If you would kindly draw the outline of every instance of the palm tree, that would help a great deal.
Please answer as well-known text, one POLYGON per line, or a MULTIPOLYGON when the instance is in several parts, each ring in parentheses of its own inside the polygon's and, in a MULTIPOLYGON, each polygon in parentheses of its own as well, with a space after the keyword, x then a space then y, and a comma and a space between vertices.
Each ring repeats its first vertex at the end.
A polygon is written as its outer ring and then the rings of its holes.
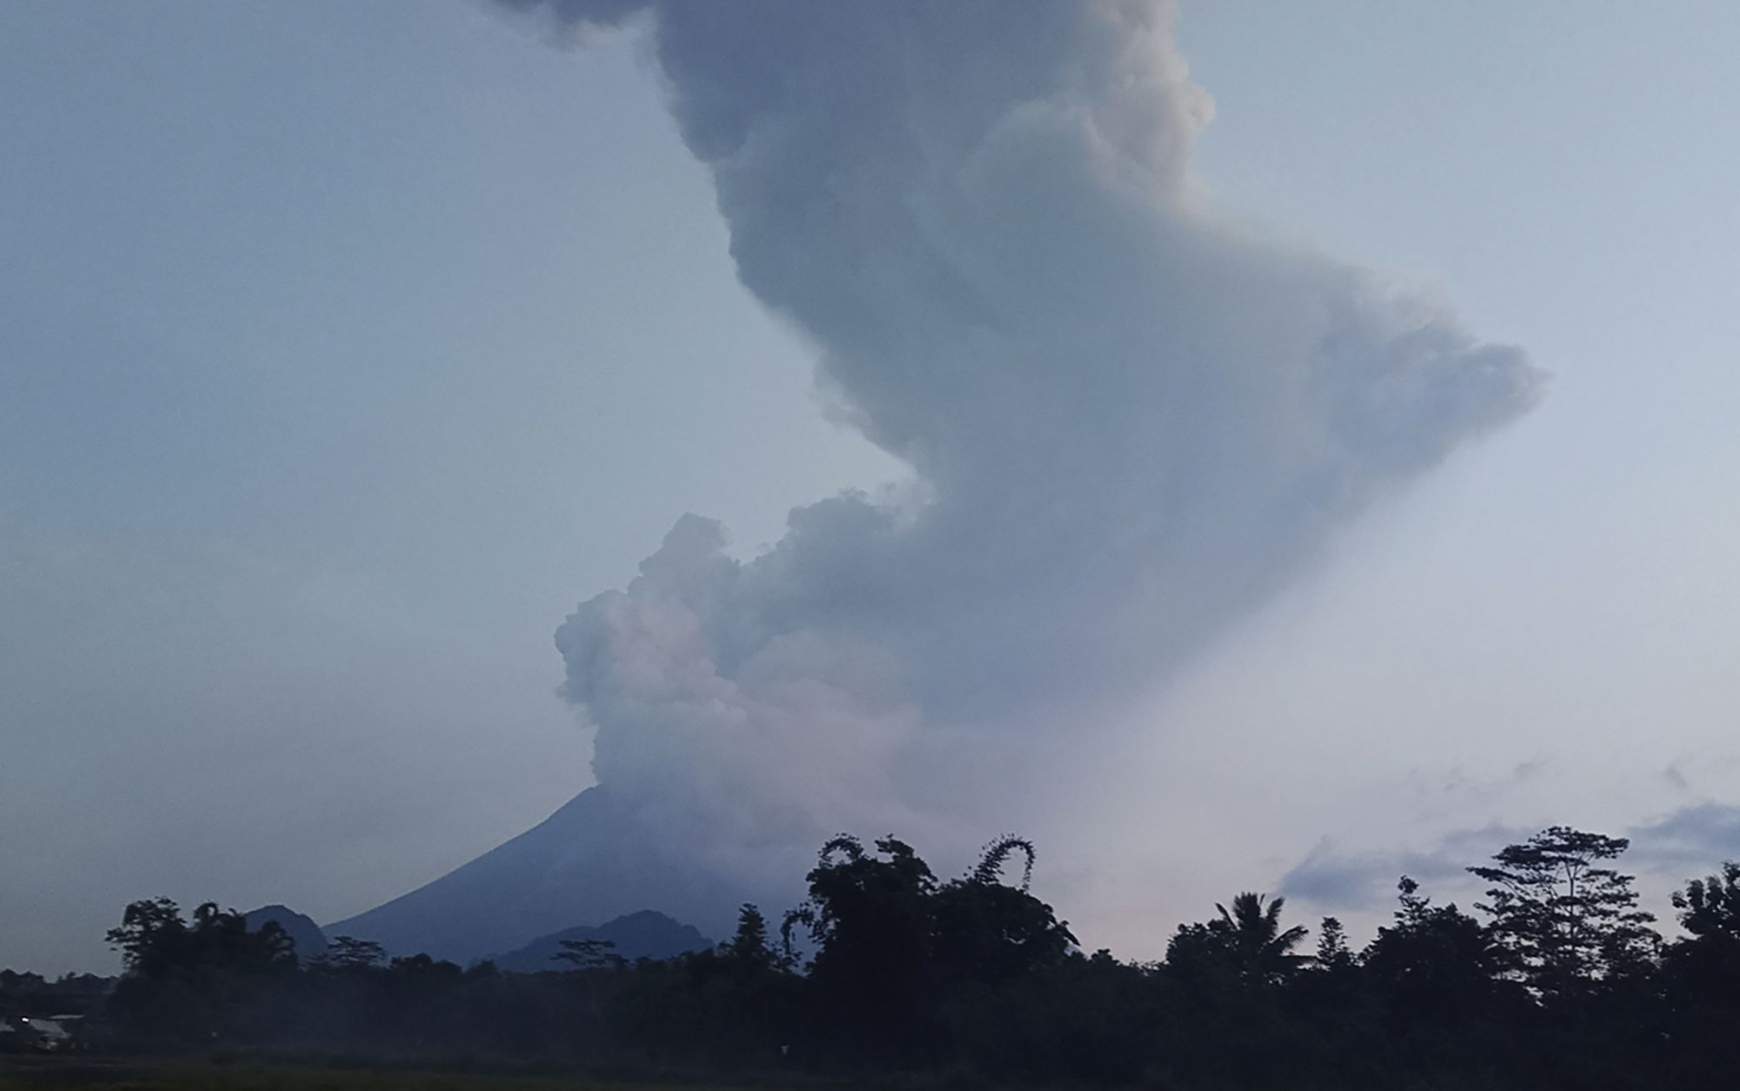
POLYGON ((1280 917, 1285 901, 1283 896, 1268 900, 1257 892, 1242 892, 1233 899, 1231 911, 1217 903, 1220 918, 1211 925, 1226 945, 1226 951, 1242 975, 1250 980, 1272 982, 1284 980, 1310 960, 1310 956, 1296 954, 1292 951, 1307 937, 1308 929, 1298 925, 1281 931, 1280 917))

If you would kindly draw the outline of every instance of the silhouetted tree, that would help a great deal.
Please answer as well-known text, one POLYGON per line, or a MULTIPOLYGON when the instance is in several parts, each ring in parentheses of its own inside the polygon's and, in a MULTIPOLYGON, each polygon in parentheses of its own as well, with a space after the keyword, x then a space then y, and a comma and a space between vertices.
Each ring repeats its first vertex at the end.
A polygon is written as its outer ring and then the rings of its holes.
POLYGON ((1365 991, 1360 954, 1350 945, 1342 922, 1337 917, 1327 916, 1321 919, 1316 947, 1308 972, 1297 975, 1290 983, 1293 1001, 1315 1016, 1342 1018, 1359 1005, 1365 991))
POLYGON ((292 941, 276 923, 269 923, 257 931, 250 931, 242 913, 221 910, 212 902, 196 907, 191 922, 183 920, 176 902, 166 898, 131 903, 124 911, 122 924, 106 933, 109 944, 121 951, 128 976, 146 979, 158 979, 202 970, 247 972, 280 969, 294 958, 292 941))
POLYGON ((1292 950, 1307 938, 1309 930, 1301 925, 1282 930, 1279 921, 1286 899, 1278 896, 1265 903, 1265 896, 1252 892, 1243 892, 1235 897, 1231 913, 1225 906, 1217 904, 1220 920, 1232 942, 1232 948, 1243 973, 1257 980, 1270 981, 1283 980, 1309 961, 1308 956, 1295 955, 1292 950))
POLYGON ((830 840, 820 852, 818 865, 807 876, 811 893, 803 917, 818 948, 814 963, 817 973, 844 972, 844 967, 869 969, 883 963, 883 956, 908 957, 912 952, 926 953, 929 928, 927 900, 937 886, 931 870, 908 845, 892 837, 876 840, 875 849, 885 860, 865 852, 857 838, 842 836, 830 840))
POLYGON ((1282 983, 1311 960, 1293 951, 1306 938, 1309 930, 1301 926, 1282 929, 1279 920, 1286 901, 1281 896, 1271 900, 1255 892, 1242 892, 1233 899, 1231 909, 1217 902, 1218 917, 1208 922, 1182 925, 1169 942, 1165 964, 1179 976, 1204 982, 1217 978, 1230 978, 1247 985, 1268 985, 1282 983))
MULTIPOLYGON (((250 935, 240 915, 204 904, 188 919, 167 899, 132 904, 110 936, 128 967, 106 1006, 125 1048, 181 1049, 219 1044, 410 1059, 546 1064, 755 1078, 792 1068, 871 1085, 1151 1086, 1206 1089, 1483 1088, 1489 1091, 1728 1091, 1740 1066, 1740 864, 1687 884, 1673 899, 1687 933, 1656 967, 1645 918, 1629 899, 1629 880, 1607 866, 1624 843, 1556 828, 1495 858, 1490 926, 1427 898, 1404 876, 1394 918, 1357 954, 1336 918, 1324 918, 1314 958, 1298 954, 1305 930, 1283 923, 1282 900, 1241 893, 1208 921, 1179 927, 1162 966, 1120 962, 1104 950, 1083 958, 1066 925, 1028 891, 1034 848, 1019 838, 998 838, 961 877, 940 883, 909 845, 886 837, 869 850, 850 836, 828 842, 810 873, 810 898, 785 918, 782 934, 802 933, 814 955, 808 975, 795 973, 770 943, 768 922, 752 904, 741 907, 734 936, 714 949, 625 965, 604 941, 569 941, 561 959, 573 972, 521 974, 458 966, 419 954, 382 964, 374 945, 340 937, 327 963, 299 968, 276 929, 250 935), (1553 974, 1576 974, 1574 987, 1548 981, 1553 974)), ((0 1013, 94 1010, 104 989, 51 986, 36 975, 0 973, 0 1013)))
POLYGON ((1391 925, 1380 929, 1362 958, 1365 973, 1396 1015, 1411 1020, 1459 1020, 1484 1013, 1492 1001, 1494 981, 1503 963, 1487 930, 1453 903, 1434 907, 1413 879, 1403 875, 1398 883, 1399 904, 1391 925))
POLYGON ((132 902, 124 911, 122 924, 107 933, 108 942, 121 952, 126 971, 109 1006, 128 1033, 189 1041, 246 1037, 258 1028, 244 1024, 251 998, 267 990, 272 980, 293 976, 296 969, 293 941, 274 922, 251 932, 242 914, 207 903, 197 906, 190 921, 183 920, 178 905, 168 898, 132 902))
POLYGON ((867 852, 856 838, 842 835, 825 843, 809 876, 809 901, 787 920, 805 924, 815 949, 810 971, 821 1001, 829 1010, 897 1047, 907 1046, 922 1020, 932 981, 932 917, 930 899, 937 887, 934 875, 908 844, 890 836, 875 841, 875 856, 867 852))
POLYGON ((126 973, 147 978, 161 976, 181 959, 186 942, 187 925, 175 900, 160 898, 131 902, 124 910, 122 924, 108 931, 106 937, 108 944, 120 951, 126 973))
POLYGON ((565 963, 573 970, 593 970, 608 967, 620 967, 626 961, 614 952, 615 941, 600 939, 563 939, 558 942, 562 950, 551 956, 551 960, 565 963))
POLYGON ((1654 916, 1638 909, 1633 878, 1603 864, 1620 856, 1630 844, 1627 840, 1555 825, 1494 855, 1495 866, 1468 868, 1471 873, 1493 884, 1480 908, 1490 915, 1493 938, 1506 957, 1508 971, 1542 997, 1555 998, 1580 993, 1597 984, 1643 970, 1652 961, 1658 938, 1648 927, 1654 916))
POLYGON ((1344 926, 1339 919, 1333 916, 1325 916, 1320 923, 1319 937, 1314 958, 1314 967, 1322 973, 1347 974, 1358 970, 1358 957, 1349 946, 1344 926))
POLYGON ((1683 891, 1673 892, 1671 901, 1678 914, 1679 922, 1695 940, 1712 939, 1740 942, 1740 864, 1730 861, 1723 864, 1719 875, 1690 880, 1683 891))
POLYGON ((381 944, 348 936, 338 936, 331 940, 326 951, 310 960, 312 967, 340 972, 360 972, 369 970, 385 962, 385 953, 381 944))
POLYGON ((943 885, 932 896, 933 934, 931 945, 941 979, 994 983, 1032 972, 1036 968, 1058 965, 1077 945, 1065 922, 1058 921, 1052 908, 1027 892, 1035 856, 1031 842, 1007 836, 986 847, 978 864, 966 876, 943 885), (1018 850, 1025 857, 1020 889, 1003 884, 1001 876, 1009 856, 1018 850))
POLYGON ((757 972, 773 968, 779 960, 770 943, 765 919, 757 906, 745 902, 740 908, 736 932, 731 940, 721 945, 721 954, 734 966, 743 972, 757 972))
POLYGON ((986 846, 978 862, 969 874, 969 880, 984 885, 1001 884, 1004 869, 1010 856, 1017 852, 1023 854, 1023 868, 1020 890, 1024 892, 1030 887, 1036 855, 1036 851, 1031 841, 1012 835, 1005 835, 986 846))
POLYGON ((1202 986, 1216 979, 1224 979, 1229 983, 1237 978, 1237 968, 1224 932, 1216 922, 1190 922, 1179 925, 1168 943, 1164 958, 1164 966, 1175 975, 1190 982, 1194 986, 1202 986))
POLYGON ((1680 923, 1689 935, 1668 947, 1665 958, 1671 984, 1686 1000, 1726 1008, 1740 1007, 1740 863, 1724 862, 1719 874, 1689 881, 1682 891, 1677 891, 1670 897, 1680 923))
MULTIPOLYGON (((426 954, 392 958, 387 968, 390 974, 398 978, 449 982, 462 979, 466 972, 457 964, 447 960, 437 960, 426 954)), ((480 966, 491 965, 483 962, 480 966)))

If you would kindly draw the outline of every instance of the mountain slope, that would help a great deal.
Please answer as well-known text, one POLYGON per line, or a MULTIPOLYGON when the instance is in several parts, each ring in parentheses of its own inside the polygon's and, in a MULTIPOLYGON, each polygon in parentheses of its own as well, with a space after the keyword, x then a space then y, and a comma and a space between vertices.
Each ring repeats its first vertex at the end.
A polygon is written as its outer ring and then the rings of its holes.
POLYGON ((562 940, 600 940, 612 944, 610 953, 632 962, 640 958, 665 959, 693 951, 705 950, 714 945, 700 931, 656 911, 644 910, 594 926, 578 926, 538 938, 525 946, 492 959, 501 970, 529 973, 566 968, 554 958, 562 951, 562 940))
POLYGON ((245 923, 248 931, 259 931, 266 923, 276 923, 292 940, 297 957, 304 962, 324 954, 328 945, 327 937, 312 919, 278 903, 256 909, 245 914, 245 923))
POLYGON ((518 948, 584 921, 607 921, 650 908, 717 934, 728 934, 743 894, 719 879, 645 845, 604 788, 588 788, 534 828, 428 884, 369 911, 326 926, 328 935, 348 935, 381 943, 391 955, 423 953, 464 963, 518 948))

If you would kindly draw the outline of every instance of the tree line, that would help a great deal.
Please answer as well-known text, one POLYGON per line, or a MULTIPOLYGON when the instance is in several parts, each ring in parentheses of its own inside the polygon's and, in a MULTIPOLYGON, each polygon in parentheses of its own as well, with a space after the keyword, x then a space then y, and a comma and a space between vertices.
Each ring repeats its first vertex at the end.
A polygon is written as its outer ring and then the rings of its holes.
POLYGON ((1729 1088, 1740 1066, 1740 863, 1687 883, 1671 899, 1684 934, 1665 940, 1617 863, 1626 840, 1554 826, 1468 870, 1488 886, 1474 913, 1434 901, 1404 875, 1392 919, 1360 950, 1333 916, 1309 930, 1285 921, 1285 899, 1241 892, 1204 921, 1179 926, 1158 963, 1121 961, 1106 951, 1084 952, 1067 924, 1029 890, 1035 848, 1014 836, 995 841, 966 875, 940 880, 911 846, 891 836, 867 844, 846 835, 827 842, 808 876, 808 899, 773 922, 745 904, 734 937, 714 949, 663 961, 624 962, 600 941, 570 942, 545 973, 515 974, 416 956, 387 959, 376 944, 342 937, 321 957, 300 965, 276 926, 249 932, 241 915, 203 904, 187 918, 168 900, 134 902, 109 936, 126 967, 106 1006, 115 1047, 138 1050, 238 1048, 385 1058, 573 1066, 624 1073, 767 1074, 784 1070, 939 1081, 1158 1087, 1185 1090, 1296 1088, 1729 1088))

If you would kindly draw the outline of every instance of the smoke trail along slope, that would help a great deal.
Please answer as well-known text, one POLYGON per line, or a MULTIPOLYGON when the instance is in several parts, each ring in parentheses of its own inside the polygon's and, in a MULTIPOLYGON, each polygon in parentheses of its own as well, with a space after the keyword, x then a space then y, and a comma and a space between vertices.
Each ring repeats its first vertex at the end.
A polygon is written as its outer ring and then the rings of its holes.
POLYGON ((565 694, 597 724, 595 771, 642 832, 755 884, 786 848, 838 827, 911 829, 956 802, 925 786, 974 784, 957 774, 989 740, 1064 730, 1069 707, 1139 691, 1299 569, 1332 529, 1469 438, 1515 417, 1534 402, 1542 380, 1517 348, 1476 342, 1448 316, 1401 297, 1354 267, 1256 239, 1218 219, 1189 177, 1189 149, 1212 110, 1175 48, 1172 5, 1156 0, 964 0, 859 4, 505 0, 583 30, 646 13, 683 139, 712 172, 741 280, 818 344, 818 381, 844 419, 914 468, 915 482, 887 498, 848 493, 793 511, 787 537, 748 564, 729 558, 719 524, 685 515, 627 589, 584 602, 556 634, 566 666, 565 694))

